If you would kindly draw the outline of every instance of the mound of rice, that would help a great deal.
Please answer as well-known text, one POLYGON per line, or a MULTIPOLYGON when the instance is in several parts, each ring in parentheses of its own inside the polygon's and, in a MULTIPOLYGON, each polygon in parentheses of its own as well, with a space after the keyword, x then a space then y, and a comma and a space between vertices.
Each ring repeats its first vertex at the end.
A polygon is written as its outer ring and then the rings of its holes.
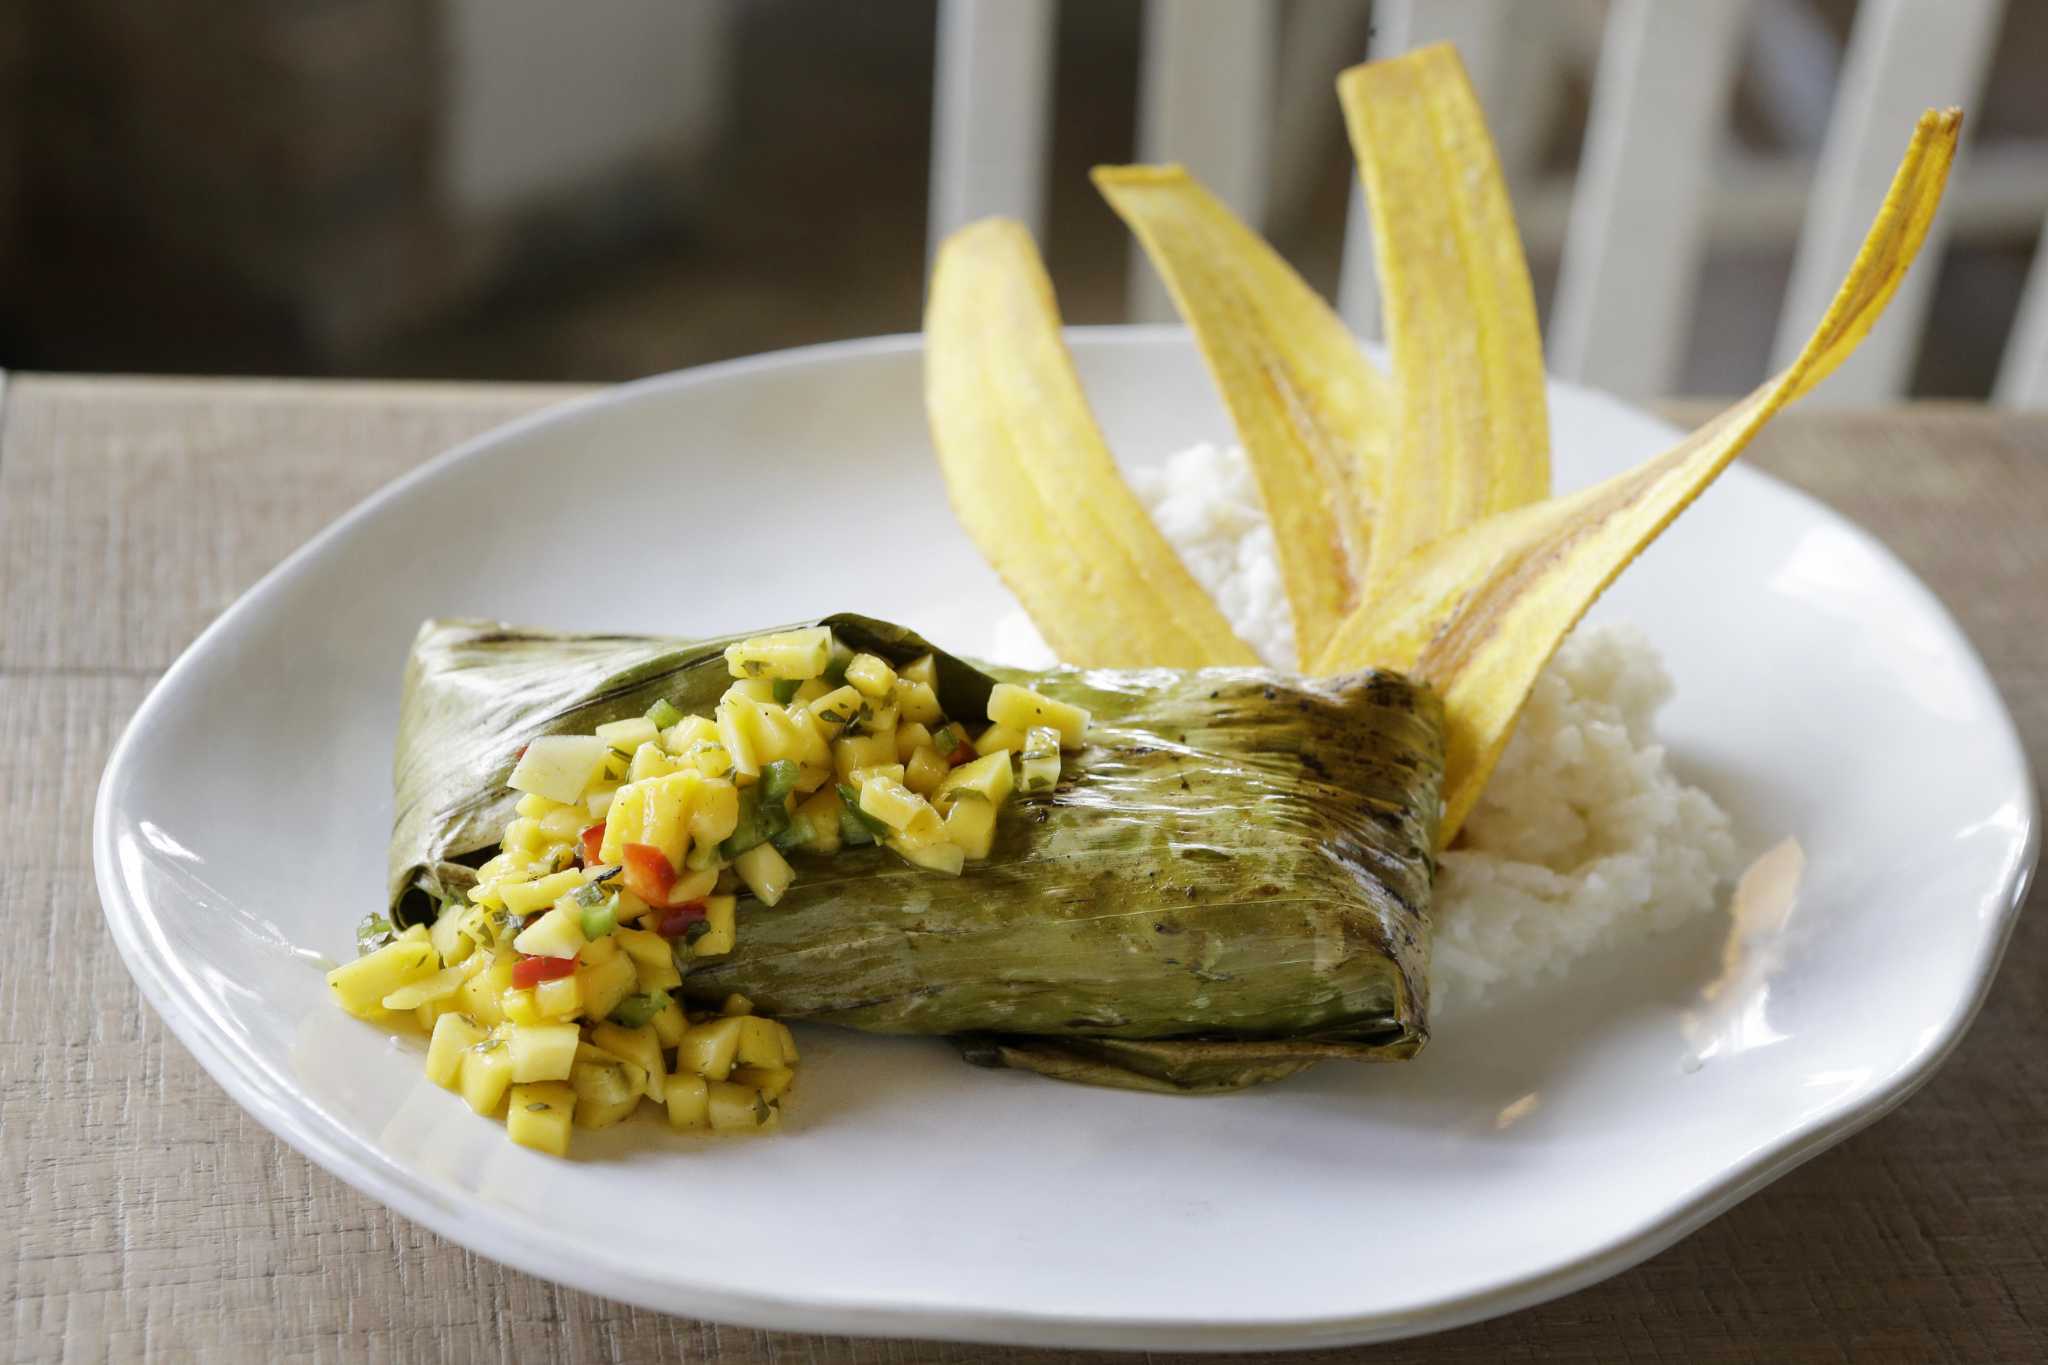
MULTIPOLYGON (((1655 738, 1654 718, 1673 688, 1647 638, 1632 628, 1609 626, 1575 631, 1540 677, 1505 754, 1455 848, 1443 855, 1437 890, 1431 1009, 1439 1016, 1558 975, 1587 953, 1646 939, 1716 907, 1738 857, 1728 818, 1707 794, 1678 780, 1655 738)), ((1240 450, 1202 444, 1134 477, 1132 483, 1163 531, 1242 637, 1278 666, 1292 667, 1295 643, 1272 537, 1249 466, 1240 450)))

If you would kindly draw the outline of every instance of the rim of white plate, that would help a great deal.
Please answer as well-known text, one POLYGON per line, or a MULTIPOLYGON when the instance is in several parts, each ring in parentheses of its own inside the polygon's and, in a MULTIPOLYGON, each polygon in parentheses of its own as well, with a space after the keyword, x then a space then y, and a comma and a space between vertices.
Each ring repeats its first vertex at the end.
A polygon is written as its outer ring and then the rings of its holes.
MULTIPOLYGON (((2025 834, 2022 851, 1984 901, 1997 912, 1979 946, 1967 1000, 1879 1086, 1818 1113, 1674 1204, 1648 1211, 1632 1230, 1547 1271, 1520 1275, 1406 1310, 1298 1319, 1149 1318, 943 1307, 921 1302, 739 1292, 678 1277, 651 1277, 632 1259, 564 1262, 536 1241, 533 1227, 481 1205, 458 1208, 372 1144, 354 1137, 305 1093, 231 1045, 183 967, 148 932, 149 918, 121 874, 113 836, 112 794, 118 773, 202 652, 280 582, 295 575, 330 542, 411 490, 511 438, 578 420, 586 410, 770 370, 922 348, 920 334, 895 334, 787 349, 654 376, 566 400, 467 439, 374 492, 264 574, 185 648, 138 707, 109 756, 94 805, 93 863, 104 915, 128 970, 170 1030, 232 1098, 279 1139, 349 1186, 482 1256, 590 1293, 651 1309, 771 1329, 1083 1348, 1222 1350, 1366 1343, 1457 1327, 1560 1297, 1614 1275, 1656 1254, 1826 1148, 1882 1117, 1925 1083, 1960 1042, 1983 1002, 2031 882, 2041 843, 2038 789, 2012 717, 1982 661, 1946 607, 1886 545, 1825 503, 1760 471, 1737 465, 1723 477, 1751 482, 1839 525, 1892 570, 1947 635, 1947 644, 1988 699, 2023 782, 2025 834)), ((1067 328, 1076 349, 1185 339, 1184 327, 1164 325, 1067 328)), ((1610 395, 1551 377, 1550 388, 1677 429, 1610 395)))

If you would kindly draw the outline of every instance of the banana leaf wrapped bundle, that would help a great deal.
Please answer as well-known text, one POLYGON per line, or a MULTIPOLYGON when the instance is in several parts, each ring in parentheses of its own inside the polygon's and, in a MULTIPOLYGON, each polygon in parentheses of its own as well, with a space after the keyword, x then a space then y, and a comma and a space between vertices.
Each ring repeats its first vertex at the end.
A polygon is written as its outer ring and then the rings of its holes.
MULTIPOLYGON (((1323 1059, 1404 1060, 1425 1043, 1430 893, 1444 760, 1442 708, 1430 690, 1385 670, 1310 681, 1257 668, 1019 671, 973 665, 888 622, 841 614, 821 620, 844 645, 901 664, 930 653, 947 715, 980 716, 996 683, 1010 681, 1093 712, 1090 737, 1050 793, 1022 799, 1003 815, 989 857, 955 878, 932 874, 879 847, 845 849, 805 870, 777 906, 742 900, 735 949, 695 963, 682 987, 691 1002, 713 1003, 737 991, 764 1013, 882 1033, 950 1036, 969 1061, 1099 1084, 1177 1092, 1225 1090, 1283 1077, 1323 1059)), ((407 668, 395 778, 397 815, 390 852, 390 906, 396 924, 421 923, 474 884, 519 796, 505 785, 518 753, 535 738, 642 714, 658 698, 686 710, 709 708, 731 681, 724 652, 737 637, 701 641, 534 632, 481 621, 434 621, 422 627, 407 668)))

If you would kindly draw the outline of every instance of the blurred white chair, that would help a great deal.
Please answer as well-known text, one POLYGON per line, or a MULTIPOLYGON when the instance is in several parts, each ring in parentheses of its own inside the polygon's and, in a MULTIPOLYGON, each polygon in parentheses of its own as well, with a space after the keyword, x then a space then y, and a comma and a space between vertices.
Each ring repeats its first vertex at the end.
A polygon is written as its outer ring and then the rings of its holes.
MULTIPOLYGON (((1443 40, 1456 43, 1493 123, 1532 253, 1556 242, 1561 266, 1545 346, 1554 373, 1639 398, 1669 393, 1682 366, 1708 243, 1797 242, 1778 323, 1775 361, 1788 359, 1824 308, 1880 200, 1919 109, 1940 104, 1977 108, 2005 7, 2003 0, 1860 0, 1816 157, 1763 159, 1734 152, 1726 125, 1745 50, 1765 65, 1826 37, 1793 0, 1620 0, 1534 5, 1506 0, 1378 0, 1372 9, 1371 57, 1443 40), (1578 42, 1598 48, 1580 173, 1565 187, 1524 182, 1553 50, 1578 42)), ((1275 96, 1276 75, 1308 44, 1343 39, 1356 4, 1298 0, 1282 52, 1278 6, 1247 0, 1146 0, 1136 159, 1183 161, 1256 227, 1270 195, 1275 106, 1284 117, 1302 98, 1290 85, 1275 96)), ((975 217, 1006 212, 1041 232, 1055 10, 1052 0, 940 0, 930 240, 975 217)), ((2048 208, 2048 146, 1965 147, 1926 247, 1877 330, 1816 397, 1833 404, 1879 403, 1905 392, 1949 234, 2034 230, 2048 208)), ((2048 406, 2048 230, 2044 235, 1992 396, 2006 405, 2048 406)), ((1363 336, 1375 335, 1377 305, 1366 219, 1353 194, 1337 307, 1363 336)), ((1807 70, 1776 72, 1786 118, 1820 120, 1807 70)), ((1132 271, 1132 320, 1172 316, 1150 270, 1132 271)))

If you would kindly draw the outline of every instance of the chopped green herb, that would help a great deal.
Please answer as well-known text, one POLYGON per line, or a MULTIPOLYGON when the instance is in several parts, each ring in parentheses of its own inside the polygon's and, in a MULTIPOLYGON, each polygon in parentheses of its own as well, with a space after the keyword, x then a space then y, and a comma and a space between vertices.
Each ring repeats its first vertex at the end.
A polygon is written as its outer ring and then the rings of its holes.
POLYGON ((949 723, 943 725, 932 734, 931 745, 941 756, 949 756, 962 742, 959 733, 949 723))
POLYGON ((593 881, 578 889, 574 894, 575 903, 585 909, 594 909, 604 905, 610 896, 599 882, 593 881))
POLYGON ((504 1046, 504 1039, 496 1037, 491 1037, 483 1040, 473 1046, 472 1050, 481 1053, 489 1052, 504 1046))
POLYGON ((699 919, 691 922, 686 928, 683 935, 683 943, 688 944, 694 944, 706 934, 710 932, 711 926, 707 919, 699 919))
POLYGON ((660 730, 666 730, 681 722, 685 714, 666 699, 659 699, 646 713, 646 717, 660 730))
POLYGON ((547 1112, 551 1107, 547 1102, 530 1102, 524 1106, 527 1112, 538 1113, 547 1112))
POLYGON ((786 705, 793 699, 801 684, 798 679, 778 679, 773 681, 771 688, 774 699, 777 703, 786 705))
POLYGON ((365 917, 357 924, 356 933, 359 954, 367 954, 391 943, 397 937, 397 931, 389 917, 372 914, 365 917))
POLYGON ((764 1125, 769 1122, 772 1116, 770 1109, 764 1097, 757 1092, 755 1098, 755 1119, 757 1126, 764 1125))

